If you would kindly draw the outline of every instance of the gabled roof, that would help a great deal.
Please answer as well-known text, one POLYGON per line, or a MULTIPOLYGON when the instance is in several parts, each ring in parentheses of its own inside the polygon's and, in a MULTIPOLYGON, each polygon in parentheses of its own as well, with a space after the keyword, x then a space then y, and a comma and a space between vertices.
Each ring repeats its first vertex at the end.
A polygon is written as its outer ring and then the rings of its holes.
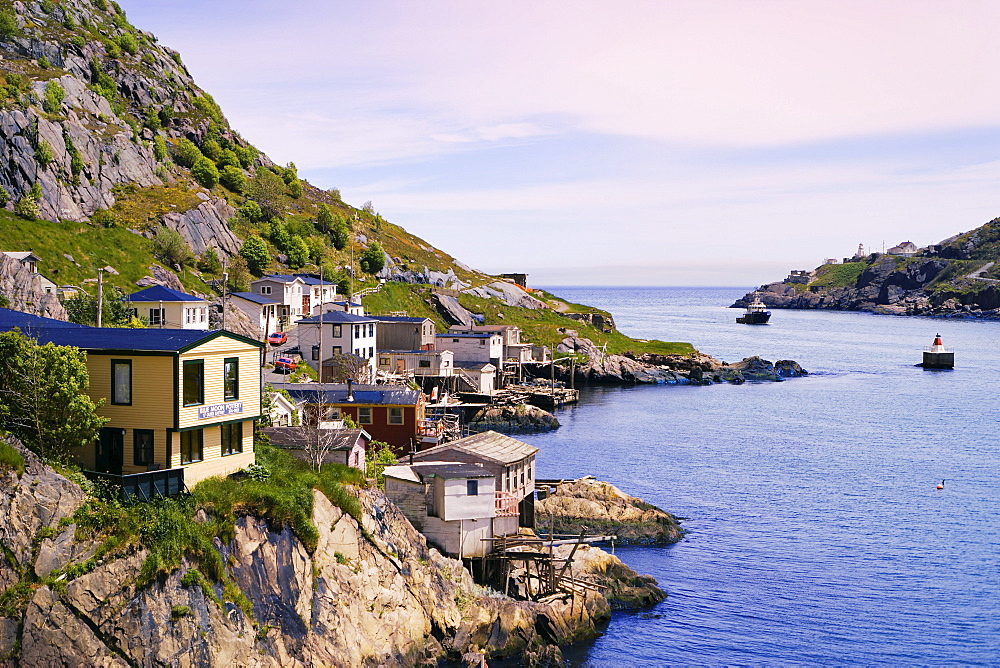
POLYGON ((297 281, 305 283, 304 279, 300 276, 294 275, 265 275, 251 282, 251 285, 266 281, 282 283, 293 283, 297 281))
POLYGON ((250 292, 236 292, 231 294, 231 296, 240 298, 260 305, 275 304, 281 303, 269 297, 250 292))
POLYGON ((462 361, 456 360, 453 364, 454 367, 464 369, 486 371, 496 371, 496 366, 489 362, 469 361, 462 361))
MULTIPOLYGON (((271 443, 277 447, 288 449, 305 449, 309 444, 309 439, 314 429, 302 427, 268 427, 260 430, 271 439, 271 443)), ((329 446, 329 450, 352 450, 361 440, 366 444, 371 441, 371 437, 364 429, 321 429, 324 447, 329 446)))
POLYGON ((126 296, 124 300, 132 302, 189 302, 198 301, 202 302, 207 301, 199 297, 188 294, 160 285, 154 285, 137 292, 126 296))
POLYGON ((391 316, 370 316, 371 318, 381 322, 390 322, 413 323, 421 323, 432 319, 425 317, 391 316))
POLYGON ((447 460, 449 451, 456 450, 491 461, 504 464, 515 463, 537 453, 538 449, 524 442, 490 430, 436 446, 412 455, 414 460, 424 461, 447 460))
POLYGON ((1 251, 6 255, 10 257, 15 260, 22 261, 29 258, 33 258, 37 261, 40 261, 42 259, 30 251, 1 251))
POLYGON ((275 389, 286 389, 295 400, 304 400, 308 403, 316 403, 318 396, 322 396, 322 402, 334 405, 391 405, 414 406, 420 401, 421 392, 402 385, 373 385, 353 384, 353 401, 348 401, 348 384, 334 383, 271 383, 275 389))
POLYGON ((336 287, 337 283, 326 279, 322 280, 318 277, 314 275, 303 273, 297 273, 292 275, 301 279, 306 285, 322 285, 328 287, 336 287))
POLYGON ((426 478, 437 477, 448 479, 495 478, 494 474, 486 470, 481 466, 476 464, 455 462, 429 462, 420 464, 391 466, 384 469, 383 474, 388 477, 415 482, 423 482, 426 478))
POLYGON ((180 353, 219 336, 227 336, 258 347, 263 347, 263 343, 223 330, 216 331, 149 328, 96 328, 37 316, 8 309, 0 309, 0 332, 19 327, 23 333, 42 343, 77 347, 89 351, 124 351, 180 353))
MULTIPOLYGON (((343 311, 327 311, 322 314, 322 324, 363 323, 376 322, 376 319, 372 317, 353 314, 343 311)), ((309 324, 320 324, 320 315, 315 315, 307 318, 303 318, 298 321, 298 325, 309 324)))

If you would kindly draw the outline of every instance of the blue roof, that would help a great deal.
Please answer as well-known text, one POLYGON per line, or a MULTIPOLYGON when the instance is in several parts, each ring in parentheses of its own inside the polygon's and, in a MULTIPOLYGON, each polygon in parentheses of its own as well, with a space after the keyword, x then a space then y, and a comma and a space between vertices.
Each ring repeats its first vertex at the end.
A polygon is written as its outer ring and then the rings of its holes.
POLYGON ((293 274, 293 275, 303 280, 307 285, 324 285, 326 286, 335 287, 336 283, 329 280, 330 279, 321 280, 320 278, 310 274, 301 273, 293 274))
POLYGON ((269 280, 282 283, 290 283, 296 280, 303 280, 302 277, 294 275, 265 275, 251 283, 257 283, 261 281, 269 280))
MULTIPOLYGON (((328 311, 322 314, 322 324, 355 323, 360 323, 377 322, 376 318, 368 316, 361 316, 343 311, 328 311)), ((320 324, 320 316, 316 315, 307 318, 299 319, 298 324, 320 324)))
POLYGON ((56 345, 73 346, 86 350, 142 351, 147 352, 179 352, 201 341, 225 334, 258 346, 264 345, 229 332, 179 329, 109 328, 96 328, 37 316, 7 309, 0 309, 0 331, 8 331, 18 326, 24 334, 36 339, 40 343, 52 343, 56 345))
POLYGON ((343 306, 343 305, 347 305, 351 307, 360 307, 363 305, 362 304, 355 302, 341 301, 331 302, 335 304, 343 306))
POLYGON ((273 388, 287 390, 294 399, 315 402, 320 393, 324 403, 337 404, 384 405, 416 405, 421 394, 419 390, 415 390, 403 385, 371 385, 353 384, 353 401, 349 402, 347 384, 331 383, 272 383, 273 388))
POLYGON ((381 322, 407 322, 420 323, 430 319, 431 318, 400 316, 371 316, 372 318, 381 322))
POLYGON ((275 304, 280 303, 269 297, 250 292, 236 292, 231 294, 230 296, 239 297, 248 301, 263 305, 270 304, 275 304))
POLYGON ((157 302, 162 301, 167 302, 186 301, 184 302, 199 301, 206 301, 200 297, 188 294, 160 285, 154 285, 125 297, 125 301, 136 302, 157 302))

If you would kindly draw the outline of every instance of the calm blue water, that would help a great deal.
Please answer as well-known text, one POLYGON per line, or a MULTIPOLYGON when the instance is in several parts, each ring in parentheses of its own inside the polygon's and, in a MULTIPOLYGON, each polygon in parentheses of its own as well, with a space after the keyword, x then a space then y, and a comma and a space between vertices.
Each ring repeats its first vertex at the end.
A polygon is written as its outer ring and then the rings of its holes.
POLYGON ((618 549, 617 554, 638 571, 654 575, 670 596, 649 613, 617 613, 602 638, 569 654, 573 664, 592 666, 685 664, 1000 665, 1000 440, 997 435, 1000 376, 1000 323, 799 311, 774 311, 770 326, 736 326, 737 310, 724 308, 747 289, 623 288, 551 288, 561 297, 611 310, 621 331, 636 337, 691 341, 702 351, 732 362, 754 353, 771 360, 792 358, 813 375, 780 383, 683 387, 590 388, 577 406, 558 412, 564 427, 553 433, 522 437, 540 448, 538 471, 543 478, 593 474, 686 519, 687 539, 671 547, 618 549), (956 352, 955 371, 926 371, 913 366, 938 331, 956 352), (934 487, 947 478, 943 492, 934 487))

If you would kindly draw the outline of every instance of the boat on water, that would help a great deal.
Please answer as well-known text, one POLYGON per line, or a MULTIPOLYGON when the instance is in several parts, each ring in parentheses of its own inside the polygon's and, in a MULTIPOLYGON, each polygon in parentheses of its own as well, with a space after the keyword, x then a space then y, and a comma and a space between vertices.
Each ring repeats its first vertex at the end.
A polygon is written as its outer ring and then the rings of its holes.
POLYGON ((754 325, 763 324, 767 324, 771 315, 770 311, 766 310, 766 306, 760 299, 758 294, 754 292, 753 299, 747 306, 744 315, 737 317, 735 321, 739 324, 750 324, 754 325))
POLYGON ((954 369, 954 352, 950 351, 945 348, 940 334, 937 334, 929 350, 923 351, 923 360, 921 366, 926 369, 954 369))

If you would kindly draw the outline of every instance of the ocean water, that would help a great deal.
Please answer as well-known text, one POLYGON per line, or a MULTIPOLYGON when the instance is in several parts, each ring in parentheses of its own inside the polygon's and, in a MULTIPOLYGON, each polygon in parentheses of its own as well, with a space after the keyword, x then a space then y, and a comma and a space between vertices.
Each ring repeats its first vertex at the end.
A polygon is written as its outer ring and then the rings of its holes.
POLYGON ((562 429, 522 438, 539 447, 539 477, 568 477, 592 474, 683 518, 687 538, 675 545, 661 548, 620 548, 615 552, 637 571, 654 575, 669 597, 650 611, 616 613, 601 638, 566 651, 572 665, 1000 665, 1000 345, 1000 323, 812 311, 774 311, 769 326, 735 325, 737 310, 725 308, 747 289, 631 288, 550 288, 565 299, 611 310, 621 331, 636 337, 689 341, 704 352, 731 362, 752 354, 799 361, 812 375, 779 383, 586 389, 579 404, 559 411, 562 429), (956 353, 955 371, 931 371, 913 366, 938 332, 956 353))

